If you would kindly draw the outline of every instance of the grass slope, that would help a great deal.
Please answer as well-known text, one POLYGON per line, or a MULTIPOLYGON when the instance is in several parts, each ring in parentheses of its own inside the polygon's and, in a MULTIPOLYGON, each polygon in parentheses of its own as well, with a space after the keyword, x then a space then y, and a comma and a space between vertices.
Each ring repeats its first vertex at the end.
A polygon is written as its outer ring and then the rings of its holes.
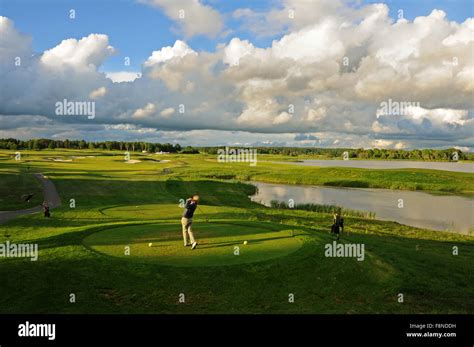
MULTIPOLYGON (((63 201, 63 206, 52 211, 52 219, 44 219, 39 214, 20 217, 0 226, 0 242, 38 242, 41 256, 36 263, 26 259, 0 258, 0 313, 474 313, 473 267, 474 263, 474 237, 417 229, 393 223, 354 217, 346 217, 347 232, 341 242, 365 243, 366 259, 360 262, 353 258, 329 258, 324 255, 325 245, 334 241, 327 229, 331 223, 331 215, 309 211, 279 210, 263 207, 248 200, 254 188, 248 184, 220 180, 220 178, 263 177, 286 180, 320 181, 313 168, 261 165, 254 168, 241 164, 221 165, 205 157, 183 156, 135 156, 139 163, 125 164, 120 153, 82 151, 28 152, 23 156, 27 162, 18 163, 10 159, 0 161, 1 189, 17 194, 16 187, 5 188, 3 178, 16 170, 22 176, 28 175, 22 167, 30 164, 30 171, 42 172, 54 182, 63 201), (211 222, 207 224, 199 210, 195 219, 196 234, 206 243, 226 242, 225 246, 201 250, 203 255, 198 264, 176 267, 180 262, 197 261, 191 253, 183 260, 184 248, 174 250, 179 244, 179 200, 197 192, 201 195, 203 207, 211 222), (237 262, 220 263, 244 238, 250 240, 248 249, 254 246, 251 240, 261 238, 261 250, 245 261, 245 247, 237 262), (113 250, 115 241, 118 251, 123 245, 139 240, 140 249, 135 260, 126 261, 113 250), (297 245, 287 245, 282 239, 273 244, 265 244, 276 235, 287 235, 288 230, 297 231, 297 245), (153 252, 161 247, 144 248, 151 238, 157 245, 171 243, 168 262, 153 252), (52 157, 84 156, 67 163, 48 160, 52 157), (245 229, 225 228, 221 235, 221 226, 245 223, 245 229), (179 293, 186 294, 186 304, 178 303, 179 293), (295 304, 288 303, 288 293, 295 294, 295 304), (398 293, 404 293, 405 303, 397 303, 398 293), (69 303, 70 293, 76 294, 76 304, 69 303), (76 208, 69 208, 69 199, 76 199, 76 208), (261 253, 275 249, 281 253, 268 255, 261 253), (453 246, 459 247, 459 255, 453 256, 453 246), (110 253, 99 247, 112 245, 110 253), (141 251, 147 259, 139 259, 141 251)), ((450 174, 421 170, 414 175, 420 180, 426 179, 425 187, 435 187, 440 190, 452 188, 472 190, 472 175, 450 174)), ((377 181, 386 174, 356 170, 357 180, 372 178, 370 184, 386 185, 377 181)), ((330 171, 333 181, 339 177, 349 178, 341 171, 330 171)), ((408 171, 399 182, 411 184, 408 171)))

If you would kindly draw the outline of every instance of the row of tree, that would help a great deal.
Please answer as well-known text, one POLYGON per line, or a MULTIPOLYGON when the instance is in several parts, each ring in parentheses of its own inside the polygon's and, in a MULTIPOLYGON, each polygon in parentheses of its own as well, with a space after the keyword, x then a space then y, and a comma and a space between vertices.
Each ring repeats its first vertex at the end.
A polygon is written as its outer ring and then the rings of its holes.
MULTIPOLYGON (((254 147, 258 154, 274 154, 292 156, 307 155, 318 156, 326 158, 344 158, 345 156, 349 159, 396 159, 419 160, 439 160, 443 161, 462 160, 474 160, 474 153, 465 153, 458 149, 453 148, 443 149, 416 149, 412 150, 390 149, 374 149, 328 148, 297 147, 254 147)), ((135 152, 139 151, 196 154, 200 152, 210 154, 217 155, 219 147, 202 147, 196 148, 189 146, 184 148, 178 144, 138 142, 111 141, 99 142, 90 142, 83 140, 69 140, 31 139, 26 141, 10 138, 6 139, 0 139, 0 149, 21 150, 36 150, 61 148, 70 149, 92 149, 130 151, 135 152)))
POLYGON ((98 142, 90 142, 83 140, 69 140, 33 139, 24 141, 11 138, 6 139, 0 139, 0 149, 21 150, 36 150, 61 148, 70 149, 91 149, 131 151, 163 152, 176 153, 192 153, 193 151, 198 152, 191 147, 182 148, 179 144, 173 144, 167 143, 163 144, 159 143, 137 142, 112 141, 98 142))
MULTIPOLYGON (((474 160, 474 153, 465 153, 458 149, 453 148, 443 149, 416 149, 412 150, 390 149, 366 149, 360 148, 356 149, 350 148, 325 148, 303 147, 255 147, 258 154, 274 154, 292 156, 307 155, 324 157, 325 158, 338 158, 342 159, 346 156, 349 159, 398 159, 415 160, 438 161, 474 160)), ((200 147, 201 152, 205 152, 211 154, 217 154, 219 147, 200 147)))

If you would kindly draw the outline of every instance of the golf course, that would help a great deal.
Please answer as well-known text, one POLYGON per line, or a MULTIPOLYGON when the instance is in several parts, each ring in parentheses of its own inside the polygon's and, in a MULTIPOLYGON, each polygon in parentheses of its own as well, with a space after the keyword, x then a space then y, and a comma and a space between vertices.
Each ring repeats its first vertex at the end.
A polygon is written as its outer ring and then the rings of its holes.
POLYGON ((471 200, 474 194, 474 173, 419 169, 375 169, 301 166, 283 162, 290 157, 261 155, 256 166, 245 163, 220 163, 214 154, 162 154, 134 152, 127 161, 121 151, 56 149, 36 151, 21 151, 21 159, 16 158, 14 150, 0 150, 0 227, 0 243, 37 244, 39 251, 37 262, 28 258, 0 257, 0 313, 7 313, 138 313, 196 314, 295 313, 349 314, 368 313, 474 313, 474 232, 460 233, 418 228, 388 220, 381 220, 375 215, 354 209, 343 209, 345 225, 338 244, 364 244, 365 256, 363 260, 352 257, 327 257, 325 247, 336 239, 330 232, 333 217, 330 206, 301 208, 295 195, 296 209, 281 205, 265 206, 250 199, 258 192, 254 182, 420 192, 441 196, 460 196, 471 200), (194 217, 193 230, 199 245, 193 250, 183 246, 180 218, 183 212, 183 202, 194 194, 199 194, 201 200, 194 217), (51 218, 45 218, 38 207, 45 199, 51 202, 51 218), (21 197, 26 194, 34 194, 28 203, 21 197), (24 214, 12 212, 28 209, 24 214))

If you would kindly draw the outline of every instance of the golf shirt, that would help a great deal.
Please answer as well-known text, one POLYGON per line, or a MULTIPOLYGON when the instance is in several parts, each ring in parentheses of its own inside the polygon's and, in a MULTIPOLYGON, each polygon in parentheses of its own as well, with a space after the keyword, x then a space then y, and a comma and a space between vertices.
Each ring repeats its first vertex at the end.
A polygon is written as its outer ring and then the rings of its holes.
POLYGON ((190 219, 192 218, 195 211, 197 207, 197 204, 192 199, 188 199, 184 207, 185 210, 184 211, 182 217, 190 219))

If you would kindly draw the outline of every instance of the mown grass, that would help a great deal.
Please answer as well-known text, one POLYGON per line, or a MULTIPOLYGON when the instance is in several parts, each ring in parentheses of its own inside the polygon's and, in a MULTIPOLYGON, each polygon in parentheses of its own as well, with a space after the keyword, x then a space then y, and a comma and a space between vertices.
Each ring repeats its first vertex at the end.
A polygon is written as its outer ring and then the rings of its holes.
MULTIPOLYGON (((105 151, 101 152, 88 150, 81 151, 73 150, 52 151, 44 150, 42 151, 25 151, 22 155, 24 159, 20 165, 35 167, 47 164, 47 168, 62 171, 66 168, 69 174, 76 169, 82 171, 89 170, 91 177, 102 177, 113 180, 115 173, 119 175, 126 172, 130 175, 149 176, 145 179, 160 179, 160 176, 191 179, 200 179, 207 178, 211 179, 249 181, 253 180, 274 183, 321 185, 342 187, 377 188, 408 190, 420 190, 424 191, 474 195, 474 175, 469 173, 419 169, 399 169, 373 170, 353 168, 329 168, 310 167, 271 163, 267 161, 261 161, 255 166, 251 166, 247 163, 218 163, 215 156, 205 155, 152 155, 132 153, 132 159, 143 160, 139 164, 124 164, 123 153, 116 151, 105 151), (70 162, 53 162, 52 158, 61 158, 67 160, 74 156, 95 156, 100 156, 102 163, 109 165, 97 171, 96 158, 77 159, 70 162), (155 160, 172 160, 166 164, 155 160), (170 171, 164 173, 163 168, 170 171)), ((13 153, 9 151, 0 151, 0 157, 6 158, 13 153)), ((4 160, 0 161, 11 168, 12 160, 4 160)))
MULTIPOLYGON (((45 219, 39 214, 20 217, 0 226, 0 242, 38 242, 41 254, 37 263, 24 259, 0 259, 0 313, 474 313, 473 267, 474 263, 474 237, 426 230, 355 216, 346 216, 342 242, 363 243, 366 249, 366 259, 360 262, 353 258, 328 258, 324 256, 325 245, 335 240, 328 232, 333 219, 330 213, 299 210, 267 208, 250 201, 248 197, 254 190, 254 186, 234 181, 243 175, 255 179, 263 177, 285 180, 320 180, 313 168, 299 168, 258 164, 256 168, 241 164, 216 164, 213 158, 180 155, 153 157, 171 162, 145 160, 136 164, 124 164, 121 153, 83 151, 25 152, 31 172, 43 172, 54 182, 62 198, 63 206, 52 211, 52 219, 45 219), (131 226, 139 235, 141 229, 154 224, 179 223, 180 213, 179 200, 197 192, 202 197, 202 208, 211 223, 244 223, 257 229, 266 223, 290 230, 300 230, 308 235, 299 249, 288 254, 262 261, 236 265, 177 267, 121 259, 98 253, 83 244, 85 238, 113 228, 131 226), (54 156, 96 156, 69 162, 54 162, 45 158, 54 156), (177 299, 180 293, 186 294, 186 304, 180 304, 177 299), (295 304, 288 303, 288 293, 295 294, 295 304), (404 293, 405 302, 401 304, 396 300, 399 293, 404 293), (76 304, 69 303, 70 293, 76 294, 76 304), (69 208, 69 199, 76 199, 76 208, 69 208), (217 175, 228 175, 234 180, 221 180, 217 175), (453 247, 458 247, 459 255, 453 255, 453 247)), ((416 169, 414 177, 429 179, 426 187, 446 188, 460 183, 449 182, 450 174, 416 169)), ((329 170, 333 181, 339 177, 351 180, 383 177, 356 169, 356 178, 345 175, 348 171, 329 170)), ((14 170, 27 164, 5 159, 0 162, 2 172, 14 170)), ((194 225, 204 234, 209 233, 202 213, 198 210, 194 225)), ((464 187, 472 190, 472 177, 468 176, 464 187)), ((455 173, 452 177, 462 181, 465 176, 455 173)), ((19 174, 29 175, 25 170, 19 174)))
POLYGON ((193 229, 199 237, 199 247, 193 251, 183 246, 183 239, 179 232, 181 226, 177 223, 163 223, 118 227, 94 233, 83 240, 84 245, 93 250, 128 261, 176 266, 192 266, 196 267, 209 266, 224 266, 262 261, 287 255, 297 250, 302 245, 304 232, 299 233, 279 224, 235 221, 202 223, 193 229), (125 247, 129 247, 129 253, 125 253, 125 247))

